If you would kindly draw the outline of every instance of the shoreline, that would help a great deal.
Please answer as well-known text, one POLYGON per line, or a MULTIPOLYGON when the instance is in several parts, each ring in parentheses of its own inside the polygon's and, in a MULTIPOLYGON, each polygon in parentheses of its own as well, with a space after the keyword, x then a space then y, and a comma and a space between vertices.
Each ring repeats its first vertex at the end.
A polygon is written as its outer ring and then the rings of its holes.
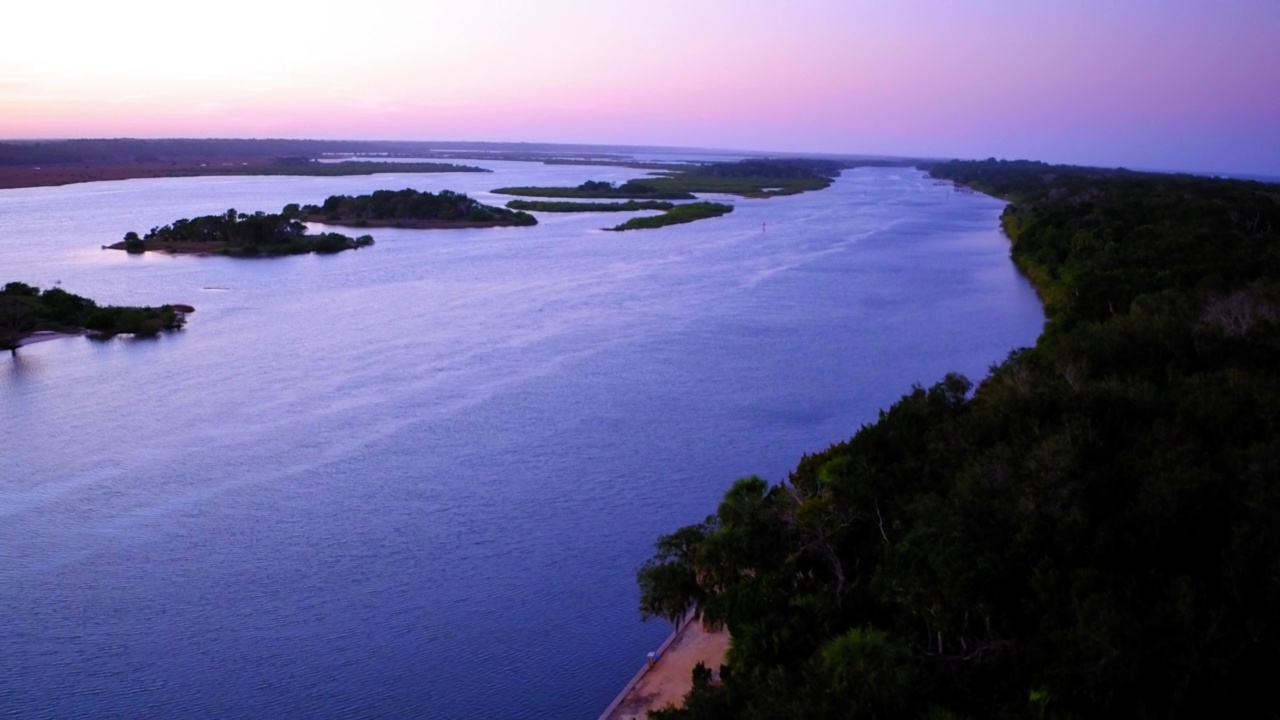
POLYGON ((718 677, 720 667, 725 663, 730 640, 727 628, 708 631, 701 621, 695 619, 691 610, 653 655, 657 658, 652 664, 646 662, 600 715, 598 720, 646 720, 650 711, 673 705, 679 707, 693 687, 692 671, 700 661, 718 677))
POLYGON ((17 342, 17 348, 25 347, 39 343, 67 338, 80 337, 87 336, 84 331, 73 333, 54 331, 36 331, 20 338, 17 342))
POLYGON ((302 215, 301 219, 305 222, 323 225, 356 228, 429 229, 484 229, 498 227, 507 227, 528 226, 528 224, 500 220, 484 221, 453 221, 404 219, 400 220, 327 220, 321 215, 302 215))

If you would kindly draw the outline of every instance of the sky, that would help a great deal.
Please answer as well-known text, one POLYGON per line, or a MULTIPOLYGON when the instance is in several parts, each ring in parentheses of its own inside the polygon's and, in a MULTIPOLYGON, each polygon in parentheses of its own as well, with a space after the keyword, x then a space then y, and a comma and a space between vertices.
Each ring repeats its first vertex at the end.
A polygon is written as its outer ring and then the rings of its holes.
POLYGON ((272 137, 597 143, 928 157, 1023 158, 1094 165, 1280 176, 1280 0, 647 0, 638 3, 603 0, 363 0, 359 2, 252 0, 165 2, 150 0, 19 0, 5 12, 8 31, 0 49, 0 138, 115 137, 272 137))

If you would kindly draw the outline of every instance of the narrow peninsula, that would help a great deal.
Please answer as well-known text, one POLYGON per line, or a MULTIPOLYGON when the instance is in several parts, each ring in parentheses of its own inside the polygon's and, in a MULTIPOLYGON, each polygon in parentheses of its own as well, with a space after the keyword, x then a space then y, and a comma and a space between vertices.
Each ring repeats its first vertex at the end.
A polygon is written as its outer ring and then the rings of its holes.
POLYGON ((120 334, 131 334, 137 337, 153 337, 162 332, 182 329, 186 314, 195 311, 190 305, 172 304, 154 307, 100 306, 94 301, 55 287, 44 290, 21 282, 8 282, 0 292, 0 350, 14 351, 25 344, 47 338, 77 335, 105 338, 120 334))
POLYGON ((405 189, 400 191, 380 190, 368 195, 353 196, 337 195, 328 197, 321 205, 308 205, 300 208, 301 219, 324 224, 360 227, 385 227, 427 229, 483 228, 507 226, 529 226, 538 224, 535 217, 525 212, 482 204, 464 194, 445 190, 435 193, 405 189))

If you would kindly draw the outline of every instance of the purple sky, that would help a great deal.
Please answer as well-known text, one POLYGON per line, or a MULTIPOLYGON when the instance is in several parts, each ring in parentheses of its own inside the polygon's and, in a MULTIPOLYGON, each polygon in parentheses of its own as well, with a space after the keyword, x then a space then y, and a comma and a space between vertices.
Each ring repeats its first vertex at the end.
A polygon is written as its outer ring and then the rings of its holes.
POLYGON ((91 5, 75 0, 48 0, 12 11, 7 26, 21 29, 0 46, 0 137, 282 137, 526 141, 680 145, 763 150, 975 157, 1018 157, 1096 165, 1280 175, 1280 0, 1078 0, 1056 3, 995 1, 674 0, 622 3, 576 0, 436 2, 375 0, 358 3, 236 0, 193 6, 127 0, 91 5))

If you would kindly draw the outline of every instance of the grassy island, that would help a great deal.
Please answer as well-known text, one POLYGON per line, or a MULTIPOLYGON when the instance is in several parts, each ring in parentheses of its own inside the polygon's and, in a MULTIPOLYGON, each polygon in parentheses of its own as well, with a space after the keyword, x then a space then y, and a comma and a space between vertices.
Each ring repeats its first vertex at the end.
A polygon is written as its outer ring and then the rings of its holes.
POLYGON ((484 205, 463 194, 446 190, 436 193, 406 189, 398 191, 380 190, 369 195, 353 196, 331 196, 320 205, 302 206, 299 211, 303 219, 314 222, 360 227, 435 228, 482 228, 504 226, 528 226, 537 224, 536 218, 525 212, 484 205))
POLYGON ((511 200, 505 206, 513 210, 569 213, 576 212, 617 212, 655 210, 670 210, 675 207, 675 203, 664 201, 633 200, 625 202, 608 202, 600 203, 584 202, 511 200))
POLYGON ((620 185, 602 181, 587 181, 576 187, 510 187, 495 189, 494 193, 538 197, 598 199, 666 199, 681 200, 694 199, 694 193, 721 193, 760 198, 794 194, 827 188, 844 168, 854 167, 856 163, 817 159, 750 159, 734 162, 708 163, 667 170, 667 175, 630 180, 620 185))
POLYGON ((56 287, 43 290, 20 282, 8 282, 0 292, 0 350, 16 350, 25 340, 38 333, 61 333, 78 334, 87 332, 97 337, 108 337, 118 334, 132 334, 139 337, 152 337, 160 332, 181 329, 185 322, 185 314, 195 310, 188 305, 166 305, 159 307, 98 306, 94 301, 65 291, 56 287))
POLYGON ((604 181, 587 181, 576 187, 541 187, 531 186, 499 188, 492 191, 499 194, 539 197, 562 198, 597 199, 686 200, 695 198, 689 191, 663 190, 653 183, 653 178, 643 180, 630 180, 620 185, 604 181))
POLYGON ((1049 322, 1034 347, 1014 351, 977 386, 953 373, 930 387, 915 387, 850 438, 803 459, 784 482, 745 478, 732 485, 713 516, 658 539, 656 555, 639 571, 642 615, 676 619, 694 607, 706 623, 727 627, 733 639, 721 683, 709 682, 709 669, 696 670, 684 708, 653 713, 667 720, 717 718, 1181 718, 1257 716, 1260 708, 1276 708, 1271 686, 1280 653, 1280 185, 1011 162, 946 162, 929 168, 933 176, 1009 200, 1002 219, 1016 265, 1027 273, 1044 300, 1049 322))
POLYGON ((122 241, 106 247, 134 254, 156 251, 175 254, 204 254, 240 257, 271 257, 312 253, 329 254, 373 245, 373 237, 366 235, 354 238, 336 233, 309 234, 306 226, 298 217, 298 205, 289 205, 279 215, 257 212, 252 214, 240 213, 231 208, 223 214, 184 219, 151 230, 141 238, 136 232, 128 232, 122 241))
POLYGON ((703 219, 717 217, 733 211, 733 205, 709 202, 696 202, 677 205, 660 215, 632 218, 608 230, 621 231, 657 228, 677 224, 688 223, 703 219))

